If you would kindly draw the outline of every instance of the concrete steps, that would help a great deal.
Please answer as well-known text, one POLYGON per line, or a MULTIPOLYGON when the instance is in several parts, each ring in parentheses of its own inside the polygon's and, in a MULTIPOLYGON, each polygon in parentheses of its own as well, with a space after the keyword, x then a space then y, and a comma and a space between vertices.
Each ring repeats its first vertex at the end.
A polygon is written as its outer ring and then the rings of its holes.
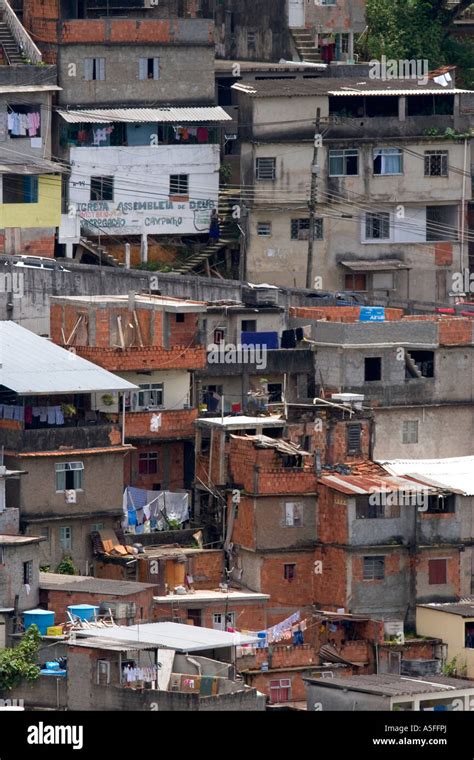
POLYGON ((24 64, 24 59, 17 43, 6 22, 2 20, 0 23, 0 46, 3 50, 5 54, 7 62, 12 65, 24 64))
POLYGON ((291 32, 295 47, 301 60, 313 63, 318 63, 322 61, 321 55, 319 51, 315 46, 313 36, 310 32, 305 29, 292 29, 291 32))

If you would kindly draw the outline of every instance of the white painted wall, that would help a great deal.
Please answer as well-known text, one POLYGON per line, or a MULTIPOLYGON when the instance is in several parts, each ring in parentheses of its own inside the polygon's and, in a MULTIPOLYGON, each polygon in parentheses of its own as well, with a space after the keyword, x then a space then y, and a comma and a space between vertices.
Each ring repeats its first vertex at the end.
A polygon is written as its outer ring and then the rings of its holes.
MULTIPOLYGON (((205 145, 168 145, 121 147, 71 147, 70 154, 72 171, 69 183, 69 202, 83 220, 99 223, 101 234, 205 234, 209 228, 209 218, 211 209, 217 206, 218 197, 220 157, 218 144, 205 145), (90 178, 94 176, 114 176, 114 201, 90 202, 90 178), (169 202, 169 178, 171 174, 189 174, 189 202, 169 202)), ((97 228, 87 228, 88 234, 97 234, 97 228)))
MULTIPOLYGON (((163 408, 167 410, 179 409, 183 409, 185 405, 189 403, 190 395, 190 374, 184 370, 165 370, 161 371, 156 371, 149 374, 141 374, 134 372, 122 372, 116 374, 132 383, 136 385, 159 383, 163 383, 163 397, 164 403, 163 408)), ((107 413, 114 413, 118 412, 118 399, 112 406, 106 406, 102 401, 102 394, 93 394, 92 408, 107 413)))

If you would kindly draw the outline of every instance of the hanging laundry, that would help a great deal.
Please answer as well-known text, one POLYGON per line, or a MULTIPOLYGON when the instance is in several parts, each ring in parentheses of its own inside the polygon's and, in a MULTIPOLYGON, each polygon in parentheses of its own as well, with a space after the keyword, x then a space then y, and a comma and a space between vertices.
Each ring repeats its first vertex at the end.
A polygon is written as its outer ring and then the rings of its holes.
POLYGON ((41 407, 40 408, 40 421, 42 422, 46 422, 47 420, 47 414, 48 408, 44 406, 43 406, 41 407))
POLYGON ((39 417, 41 413, 41 408, 39 407, 32 407, 32 413, 33 417, 39 417))
POLYGON ((32 424, 33 420, 33 409, 31 405, 26 405, 25 408, 25 415, 24 419, 26 424, 32 424))
POLYGON ((48 424, 53 425, 55 425, 56 419, 56 407, 50 405, 47 409, 47 420, 48 424))
POLYGON ((56 411, 55 412, 55 424, 58 425, 63 425, 64 423, 64 415, 60 406, 55 407, 56 411))
POLYGON ((209 134, 208 128, 206 127, 198 127, 197 130, 197 138, 199 143, 204 143, 208 142, 209 134))

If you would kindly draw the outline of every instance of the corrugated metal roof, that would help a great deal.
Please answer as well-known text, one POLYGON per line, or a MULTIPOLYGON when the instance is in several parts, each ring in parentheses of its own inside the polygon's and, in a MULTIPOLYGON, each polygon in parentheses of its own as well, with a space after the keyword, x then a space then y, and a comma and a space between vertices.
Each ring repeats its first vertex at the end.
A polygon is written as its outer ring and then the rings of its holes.
POLYGON ((7 93, 16 93, 39 92, 56 91, 60 91, 63 89, 57 85, 51 84, 46 84, 42 85, 0 85, 0 94, 7 93))
POLYGON ((378 460, 380 465, 389 473, 394 475, 410 477, 426 485, 447 490, 456 493, 468 496, 474 496, 474 456, 459 457, 438 459, 422 459, 378 460))
POLYGON ((131 581, 116 580, 86 576, 70 576, 62 574, 43 572, 39 572, 39 588, 54 591, 76 591, 85 593, 121 596, 126 596, 144 591, 153 588, 154 584, 131 581))
POLYGON ((418 607, 426 608, 432 610, 457 615, 466 618, 474 618, 474 597, 470 597, 459 600, 459 602, 451 603, 433 603, 418 605, 418 607))
POLYGON ((310 677, 305 680, 322 687, 333 688, 398 697, 443 692, 452 692, 466 689, 474 692, 474 682, 470 680, 451 678, 437 675, 422 679, 385 674, 373 675, 362 675, 315 679, 310 677))
POLYGON ((65 167, 58 163, 39 158, 35 159, 32 156, 31 163, 8 163, 0 164, 0 174, 9 174, 36 175, 49 174, 66 173, 67 169, 65 167))
POLYGON ((209 106, 207 107, 177 107, 155 108, 129 108, 95 109, 80 111, 58 111, 59 115, 68 123, 85 123, 138 122, 147 123, 152 122, 177 124, 199 122, 217 122, 232 121, 232 117, 226 113, 224 109, 219 106, 209 106))
POLYGON ((442 88, 441 86, 437 89, 433 87, 429 88, 405 89, 392 88, 371 90, 352 88, 343 88, 339 90, 328 91, 328 95, 333 96, 358 95, 363 96, 376 96, 395 95, 400 96, 415 95, 442 95, 465 94, 473 94, 474 91, 456 88, 442 88))
POLYGON ((410 266, 399 260, 395 259, 388 259, 384 260, 366 260, 344 261, 338 263, 352 271, 381 271, 404 270, 412 268, 410 266))
POLYGON ((187 652, 230 647, 258 643, 259 639, 255 636, 245 635, 201 627, 169 622, 134 625, 125 627, 90 628, 76 631, 77 637, 95 637, 116 642, 128 642, 132 645, 137 643, 154 645, 158 648, 172 649, 183 652, 187 652))
MULTIPOLYGON (((353 496, 358 495, 364 495, 372 493, 397 492, 417 492, 426 490, 426 485, 414 481, 406 477, 397 477, 385 475, 369 474, 353 474, 345 475, 336 473, 322 475, 319 480, 320 483, 344 494, 353 496)), ((433 492, 437 489, 433 488, 433 492)))
POLYGON ((35 395, 69 393, 85 393, 97 391, 124 391, 136 389, 135 385, 58 346, 11 321, 0 321, 0 384, 20 395, 35 395))
POLYGON ((282 79, 278 80, 266 79, 254 80, 250 82, 236 82, 231 89, 245 93, 251 97, 349 96, 354 95, 372 96, 405 95, 437 95, 470 94, 474 91, 455 88, 445 87, 432 81, 426 85, 420 85, 417 80, 402 79, 390 80, 373 79, 367 78, 358 81, 356 77, 335 78, 320 77, 309 79, 282 79))

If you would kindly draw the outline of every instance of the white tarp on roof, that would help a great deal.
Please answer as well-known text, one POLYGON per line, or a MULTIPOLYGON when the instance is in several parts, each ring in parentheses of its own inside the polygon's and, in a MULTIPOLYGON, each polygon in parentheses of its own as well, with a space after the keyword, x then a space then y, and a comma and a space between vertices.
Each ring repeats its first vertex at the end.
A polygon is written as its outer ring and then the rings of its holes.
POLYGON ((68 123, 109 123, 114 122, 143 123, 168 123, 179 124, 191 122, 223 122, 233 120, 221 106, 208 106, 206 107, 175 107, 153 108, 112 108, 59 111, 59 115, 68 123))
POLYGON ((123 627, 90 628, 75 631, 77 636, 97 637, 110 641, 116 641, 154 645, 161 648, 172 649, 183 652, 187 652, 255 644, 259 642, 258 636, 245 635, 201 627, 169 622, 134 625, 123 627))
POLYGON ((466 456, 440 459, 418 459, 378 460, 379 464, 390 474, 397 475, 410 476, 425 484, 470 496, 474 496, 474 456, 466 456))
POLYGON ((122 391, 135 390, 136 386, 69 351, 11 321, 0 321, 0 384, 20 395, 34 395, 68 393, 87 393, 97 391, 122 391))

